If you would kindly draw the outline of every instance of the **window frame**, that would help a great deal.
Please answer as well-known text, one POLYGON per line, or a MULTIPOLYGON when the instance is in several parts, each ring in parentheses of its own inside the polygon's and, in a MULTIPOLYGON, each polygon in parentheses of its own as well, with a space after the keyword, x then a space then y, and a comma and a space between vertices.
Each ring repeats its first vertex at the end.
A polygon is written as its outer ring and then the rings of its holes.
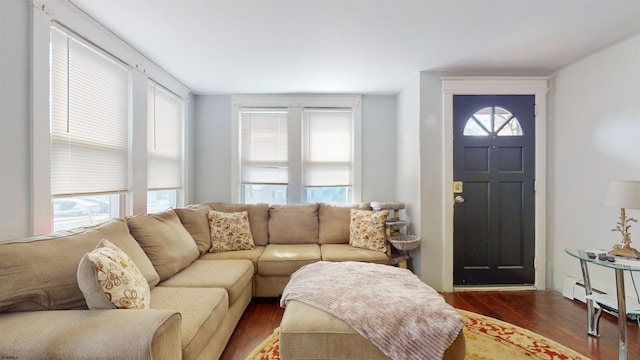
MULTIPOLYGON (((32 150, 30 159, 31 165, 31 212, 32 234, 41 234, 53 231, 53 212, 51 188, 51 177, 49 127, 49 78, 50 66, 49 62, 50 28, 54 23, 68 29, 92 45, 116 58, 131 69, 130 86, 131 107, 129 111, 129 188, 122 195, 120 216, 146 213, 147 205, 146 137, 147 115, 147 81, 152 80, 185 100, 183 124, 184 129, 188 129, 190 120, 190 90, 168 73, 69 2, 62 0, 40 0, 37 6, 32 7, 32 26, 31 107, 31 138, 32 150)), ((183 187, 180 206, 188 199, 188 184, 187 143, 188 133, 183 131, 183 187)))
POLYGON ((288 203, 302 203, 304 199, 304 185, 302 181, 302 139, 303 109, 308 108, 335 108, 340 109, 351 108, 353 112, 354 123, 353 128, 353 193, 350 202, 355 203, 361 202, 362 184, 361 178, 362 170, 362 113, 361 109, 362 95, 232 95, 231 146, 231 191, 232 201, 243 202, 243 197, 240 172, 241 168, 240 150, 241 145, 240 132, 240 111, 244 108, 286 108, 288 112, 289 160, 290 168, 287 199, 288 203))

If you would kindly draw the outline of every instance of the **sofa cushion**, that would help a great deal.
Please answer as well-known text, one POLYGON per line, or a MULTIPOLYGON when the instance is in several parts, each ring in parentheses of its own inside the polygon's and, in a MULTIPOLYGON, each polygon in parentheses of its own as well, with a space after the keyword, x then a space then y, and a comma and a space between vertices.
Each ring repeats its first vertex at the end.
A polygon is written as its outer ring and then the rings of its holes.
POLYGON ((208 210, 207 215, 211 232, 211 238, 212 244, 210 252, 215 253, 239 250, 251 250, 255 247, 250 229, 247 211, 230 213, 208 210))
POLYGON ((342 205, 334 205, 323 203, 319 203, 319 244, 348 244, 350 235, 350 209, 371 210, 371 207, 369 203, 364 203, 346 206, 342 205))
POLYGON ((207 217, 207 211, 212 210, 207 204, 194 204, 196 205, 191 205, 181 208, 175 208, 174 210, 178 216, 182 224, 195 241, 200 254, 206 253, 211 248, 211 237, 209 223, 207 217))
POLYGON ((140 246, 129 233, 126 223, 123 219, 114 219, 100 225, 56 232, 45 235, 16 240, 0 244, 0 273, 2 277, 0 284, 0 311, 19 311, 64 309, 86 309, 87 305, 77 282, 77 272, 79 263, 84 254, 94 249, 102 239, 108 239, 121 249, 126 252, 143 274, 150 287, 155 286, 159 280, 156 271, 140 246), (53 257, 52 254, 61 254, 53 257))
POLYGON ((384 252, 386 252, 386 244, 385 223, 389 213, 389 210, 375 211, 377 212, 370 211, 351 209, 351 220, 349 245, 360 248, 384 252))
POLYGON ((233 305, 247 286, 251 286, 254 272, 252 263, 247 260, 197 260, 189 266, 165 281, 161 282, 158 286, 170 287, 193 288, 223 288, 229 293, 229 306, 233 305))
POLYGON ((79 264, 77 276, 79 286, 90 309, 149 309, 150 288, 143 275, 127 254, 108 240, 102 240, 97 248, 83 256, 79 264))
POLYGON ((319 205, 315 203, 313 204, 301 204, 271 205, 269 212, 269 244, 318 244, 318 211, 319 205))
POLYGON ((254 269, 254 273, 257 273, 257 265, 259 257, 261 256, 266 246, 257 246, 253 249, 249 250, 242 250, 226 252, 218 253, 207 253, 202 255, 199 259, 202 260, 236 260, 240 259, 249 260, 253 263, 254 269))
POLYGON ((353 247, 347 244, 323 244, 321 247, 321 255, 323 261, 332 261, 336 262, 341 261, 355 261, 384 264, 389 264, 389 257, 383 252, 353 247))
POLYGON ((319 261, 321 259, 320 248, 318 244, 300 244, 294 245, 268 244, 258 261, 258 273, 261 275, 284 276, 290 275, 301 267, 305 265, 319 261))
POLYGON ((108 359, 181 359, 180 334, 181 315, 174 310, 85 310, 35 311, 0 313, 0 320, 2 331, 0 338, 0 359, 40 360, 51 359, 65 360, 108 359))
POLYGON ((247 211, 249 219, 250 227, 253 239, 255 245, 260 246, 267 246, 269 237, 268 233, 269 211, 269 205, 264 203, 256 204, 231 204, 219 202, 208 203, 212 209, 216 211, 227 212, 236 212, 247 211))
POLYGON ((151 261, 159 276, 161 281, 166 279, 187 266, 198 258, 200 254, 194 240, 189 233, 182 225, 174 210, 170 210, 151 214, 133 216, 127 219, 128 225, 131 233, 141 246, 151 261))
POLYGON ((182 315, 181 332, 182 359, 194 359, 199 357, 214 334, 218 331, 229 308, 227 293, 223 288, 178 288, 159 286, 151 290, 151 308, 154 309, 178 311, 182 315))

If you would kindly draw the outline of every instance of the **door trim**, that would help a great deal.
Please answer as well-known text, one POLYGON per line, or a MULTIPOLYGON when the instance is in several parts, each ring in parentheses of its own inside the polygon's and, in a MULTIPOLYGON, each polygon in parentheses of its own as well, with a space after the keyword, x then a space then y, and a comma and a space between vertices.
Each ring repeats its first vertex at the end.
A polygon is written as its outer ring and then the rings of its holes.
POLYGON ((535 281, 534 285, 536 289, 546 289, 546 156, 547 152, 546 143, 546 95, 549 89, 550 76, 524 77, 448 77, 442 77, 444 132, 444 196, 443 203, 449 205, 444 207, 444 269, 443 278, 444 292, 454 291, 453 282, 454 255, 453 246, 453 202, 450 189, 453 181, 453 95, 524 95, 533 94, 535 98, 536 109, 535 124, 535 255, 534 263, 535 273, 535 281))

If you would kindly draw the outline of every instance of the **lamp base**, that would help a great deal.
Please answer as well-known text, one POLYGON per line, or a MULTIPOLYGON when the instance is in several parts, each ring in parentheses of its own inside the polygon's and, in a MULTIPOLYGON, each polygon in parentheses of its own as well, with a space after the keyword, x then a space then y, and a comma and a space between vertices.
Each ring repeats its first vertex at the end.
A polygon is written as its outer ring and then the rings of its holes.
POLYGON ((611 255, 628 257, 633 258, 640 258, 640 252, 637 250, 633 248, 629 247, 625 248, 615 248, 607 253, 611 255))

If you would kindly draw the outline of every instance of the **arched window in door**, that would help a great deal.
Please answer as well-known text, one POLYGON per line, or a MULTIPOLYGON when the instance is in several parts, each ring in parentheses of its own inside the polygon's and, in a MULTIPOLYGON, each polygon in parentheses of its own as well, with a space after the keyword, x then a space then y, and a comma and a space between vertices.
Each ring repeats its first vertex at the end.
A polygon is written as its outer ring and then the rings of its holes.
POLYGON ((480 109, 469 118, 466 123, 463 132, 463 136, 487 136, 491 135, 504 136, 523 136, 523 131, 519 121, 511 112, 501 107, 494 106, 480 109))

